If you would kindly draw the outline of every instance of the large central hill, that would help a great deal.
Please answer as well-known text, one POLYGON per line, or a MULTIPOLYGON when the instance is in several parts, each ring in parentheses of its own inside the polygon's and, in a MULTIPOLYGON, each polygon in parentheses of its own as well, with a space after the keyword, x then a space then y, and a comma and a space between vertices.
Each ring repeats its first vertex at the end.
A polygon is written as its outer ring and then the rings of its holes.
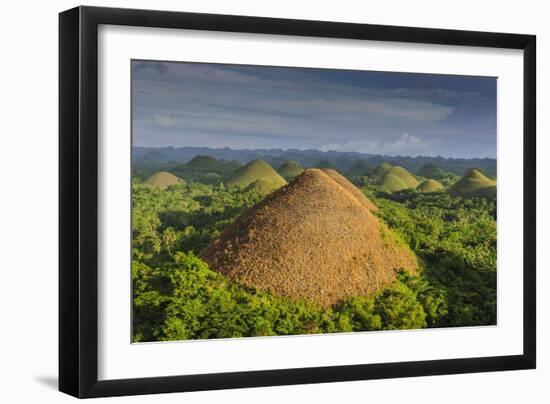
POLYGON ((351 182, 341 186, 342 179, 336 180, 320 169, 308 169, 290 184, 274 192, 242 215, 201 253, 201 257, 214 269, 246 285, 271 290, 274 294, 301 299, 308 299, 326 307, 348 297, 369 294, 394 280, 397 270, 401 268, 415 272, 418 264, 413 253, 396 240, 391 231, 370 212, 366 203, 354 192, 350 192, 351 182))
POLYGON ((378 207, 369 199, 355 186, 350 182, 343 176, 333 169, 322 169, 322 171, 330 177, 341 186, 349 192, 362 204, 369 210, 372 212, 378 210, 378 207))

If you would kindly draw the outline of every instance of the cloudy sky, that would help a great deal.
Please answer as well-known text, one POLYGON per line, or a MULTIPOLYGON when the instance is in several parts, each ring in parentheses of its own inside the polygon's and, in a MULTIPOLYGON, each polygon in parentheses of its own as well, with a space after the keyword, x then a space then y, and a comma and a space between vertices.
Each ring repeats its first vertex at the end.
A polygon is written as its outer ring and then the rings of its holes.
POLYGON ((132 61, 133 102, 133 140, 135 146, 163 147, 200 146, 240 149, 263 148, 287 148, 347 151, 392 155, 463 157, 496 157, 496 78, 394 73, 211 64, 132 61))

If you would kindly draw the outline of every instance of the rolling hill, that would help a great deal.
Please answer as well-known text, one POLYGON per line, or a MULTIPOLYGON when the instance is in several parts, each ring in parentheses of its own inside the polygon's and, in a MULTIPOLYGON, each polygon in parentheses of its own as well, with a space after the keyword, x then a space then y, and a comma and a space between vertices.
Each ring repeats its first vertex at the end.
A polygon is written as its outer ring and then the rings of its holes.
POLYGON ((420 183, 416 189, 418 191, 424 193, 437 192, 443 190, 443 185, 439 182, 436 180, 432 179, 428 179, 420 183))
POLYGON ((414 273, 419 268, 416 256, 399 242, 390 230, 376 217, 350 191, 319 169, 308 169, 287 186, 279 189, 241 215, 201 252, 200 256, 215 270, 245 285, 271 291, 275 294, 296 299, 307 299, 328 307, 344 298, 372 293, 395 280, 397 269, 402 268, 414 273))
POLYGON ((435 164, 431 163, 429 163, 422 166, 422 168, 416 173, 420 176, 425 177, 429 179, 434 179, 439 180, 445 178, 445 177, 448 173, 435 164))
POLYGON ((248 191, 252 190, 256 192, 263 197, 264 197, 277 189, 281 187, 280 183, 270 180, 260 179, 255 181, 248 185, 245 189, 248 191))
POLYGON ((231 186, 238 186, 244 188, 259 180, 271 182, 275 186, 278 188, 287 184, 286 180, 279 175, 269 164, 262 160, 257 159, 240 168, 227 180, 226 185, 231 186))
POLYGON ((278 170, 278 173, 284 178, 288 180, 288 179, 292 179, 301 174, 304 170, 304 168, 298 163, 292 160, 288 160, 282 164, 278 170))
POLYGON ((375 167, 375 168, 372 172, 372 176, 376 177, 374 178, 379 178, 383 175, 390 169, 393 167, 388 163, 386 161, 375 167))
POLYGON ((164 171, 159 171, 150 176, 144 183, 151 185, 156 186, 162 189, 165 189, 171 186, 182 183, 184 182, 181 179, 171 173, 164 171))
POLYGON ((418 181, 405 169, 396 165, 395 167, 392 167, 383 174, 378 181, 378 185, 384 186, 390 190, 395 192, 400 190, 407 189, 416 188, 418 185, 418 181))
POLYGON ((496 197, 496 181, 489 178, 477 169, 471 169, 447 191, 453 196, 475 196, 492 197, 496 197))
POLYGON ((171 169, 171 172, 179 177, 184 178, 190 181, 196 181, 211 184, 216 184, 226 179, 242 165, 236 160, 219 160, 207 155, 199 155, 196 156, 186 163, 177 165, 171 169))

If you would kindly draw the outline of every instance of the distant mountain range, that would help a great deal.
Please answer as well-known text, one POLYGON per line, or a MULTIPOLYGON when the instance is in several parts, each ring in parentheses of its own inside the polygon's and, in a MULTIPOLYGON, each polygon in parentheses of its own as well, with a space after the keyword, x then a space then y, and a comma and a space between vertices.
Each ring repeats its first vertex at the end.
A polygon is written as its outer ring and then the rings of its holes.
POLYGON ((306 150, 290 149, 246 149, 236 150, 228 148, 190 147, 164 147, 160 148, 142 147, 134 147, 132 151, 134 169, 150 167, 170 167, 187 162, 199 155, 213 157, 219 160, 236 161, 244 164, 257 159, 265 160, 273 166, 278 167, 291 159, 304 167, 316 167, 328 165, 342 171, 349 171, 362 164, 373 167, 384 162, 404 167, 413 172, 417 172, 427 164, 433 164, 444 170, 463 175, 469 168, 477 168, 495 179, 497 174, 496 159, 488 158, 446 158, 439 156, 419 156, 415 157, 407 156, 390 156, 352 152, 322 151, 311 149, 306 150))

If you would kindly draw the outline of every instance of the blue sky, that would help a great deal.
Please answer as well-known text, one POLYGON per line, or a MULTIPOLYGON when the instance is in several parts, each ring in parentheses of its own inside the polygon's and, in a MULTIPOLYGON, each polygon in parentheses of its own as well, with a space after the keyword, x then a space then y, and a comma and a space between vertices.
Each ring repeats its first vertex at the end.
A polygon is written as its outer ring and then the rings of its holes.
POLYGON ((481 77, 273 67, 171 62, 132 61, 133 142, 135 146, 163 147, 201 146, 240 149, 269 148, 287 148, 347 151, 392 155, 462 157, 496 157, 496 78, 481 77))

